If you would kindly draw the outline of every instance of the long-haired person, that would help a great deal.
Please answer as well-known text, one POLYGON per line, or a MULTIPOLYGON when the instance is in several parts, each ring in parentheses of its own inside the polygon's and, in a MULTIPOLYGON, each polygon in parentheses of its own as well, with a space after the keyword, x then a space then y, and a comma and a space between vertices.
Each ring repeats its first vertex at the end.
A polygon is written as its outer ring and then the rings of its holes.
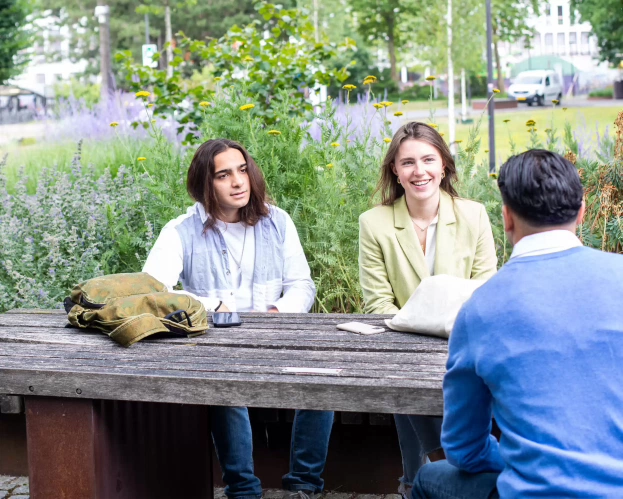
MULTIPOLYGON (((469 279, 487 279, 496 272, 497 260, 491 227, 484 205, 459 197, 453 185, 457 179, 455 162, 445 141, 435 129, 423 123, 410 122, 399 129, 394 136, 382 164, 379 185, 382 203, 360 216, 359 262, 360 278, 367 313, 396 314, 404 305, 423 279, 432 275, 446 274, 469 279)), ((416 474, 426 456, 433 461, 444 458, 440 440, 441 418, 395 414, 395 419, 403 460, 403 474, 399 491, 408 496, 416 474)))
MULTIPOLYGON (((187 190, 196 203, 183 215, 168 223, 162 230, 148 257, 143 270, 162 282, 171 290, 180 280, 186 293, 194 295, 211 311, 242 311, 307 313, 313 305, 315 290, 309 267, 293 222, 287 213, 273 205, 267 195, 265 182, 261 171, 242 145, 226 139, 208 140, 198 148, 191 163, 187 178, 187 190)), ((260 481, 254 474, 251 428, 247 409, 243 407, 211 407, 212 434, 226 486, 225 493, 230 498, 259 498, 263 495, 260 481)), ((314 495, 322 492, 324 483, 322 478, 333 420, 333 412, 296 410, 292 434, 290 472, 282 478, 286 496, 314 495)))

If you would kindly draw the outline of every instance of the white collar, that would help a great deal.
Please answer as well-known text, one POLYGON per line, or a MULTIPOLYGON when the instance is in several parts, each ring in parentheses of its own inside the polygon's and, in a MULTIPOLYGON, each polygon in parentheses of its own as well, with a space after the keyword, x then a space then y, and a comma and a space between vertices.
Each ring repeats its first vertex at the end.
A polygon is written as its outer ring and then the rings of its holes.
POLYGON ((580 240, 571 232, 567 230, 551 230, 523 237, 514 247, 510 258, 515 258, 540 255, 563 251, 576 247, 582 246, 580 240))
POLYGON ((188 208, 188 212, 192 212, 194 210, 199 214, 202 224, 206 225, 205 224, 207 220, 208 216, 203 206, 200 202, 196 202, 195 205, 188 208))

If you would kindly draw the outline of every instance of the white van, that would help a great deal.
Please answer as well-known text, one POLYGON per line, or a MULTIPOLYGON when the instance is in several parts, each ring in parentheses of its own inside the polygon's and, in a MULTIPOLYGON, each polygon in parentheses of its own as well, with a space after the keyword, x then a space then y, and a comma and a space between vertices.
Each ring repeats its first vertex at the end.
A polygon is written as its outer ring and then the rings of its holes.
POLYGON ((519 73, 507 90, 508 96, 521 102, 525 102, 530 106, 534 103, 540 106, 550 102, 555 99, 559 101, 562 99, 563 87, 559 75, 555 72, 551 70, 532 70, 519 73))

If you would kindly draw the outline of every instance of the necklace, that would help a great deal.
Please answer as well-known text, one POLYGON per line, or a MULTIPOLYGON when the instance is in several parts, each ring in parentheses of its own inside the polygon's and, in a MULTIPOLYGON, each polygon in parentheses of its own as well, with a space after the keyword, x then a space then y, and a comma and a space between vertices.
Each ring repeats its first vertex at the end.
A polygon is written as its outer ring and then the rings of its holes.
POLYGON ((411 219, 412 221, 416 228, 417 227, 420 231, 424 232, 432 223, 431 221, 427 226, 423 227, 422 227, 417 223, 415 221, 412 217, 411 219))
POLYGON ((230 255, 234 261, 239 271, 240 271, 245 248, 247 231, 247 227, 245 224, 244 228, 245 228, 244 232, 243 243, 241 252, 239 260, 236 260, 236 259, 228 246, 227 248, 230 255))

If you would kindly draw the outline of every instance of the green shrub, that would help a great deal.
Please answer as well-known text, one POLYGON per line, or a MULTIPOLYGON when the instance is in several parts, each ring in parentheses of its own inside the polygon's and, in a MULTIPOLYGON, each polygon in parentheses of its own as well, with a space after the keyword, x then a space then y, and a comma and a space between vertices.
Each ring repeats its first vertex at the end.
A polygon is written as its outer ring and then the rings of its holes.
POLYGON ((589 93, 589 97, 600 98, 614 98, 614 91, 613 87, 609 87, 604 89, 594 90, 589 93))
MULTIPOLYGON (((22 171, 11 194, 7 189, 4 164, 0 164, 0 266, 0 309, 15 307, 57 307, 75 283, 98 274, 139 270, 162 225, 184 212, 191 202, 185 190, 185 177, 193 149, 179 150, 166 141, 161 131, 150 120, 151 148, 140 163, 129 149, 126 166, 119 166, 116 176, 96 166, 83 167, 79 150, 71 164, 40 171, 35 193, 28 193, 28 178, 22 171)), ((347 107, 346 123, 338 118, 335 105, 327 105, 311 123, 291 111, 298 97, 283 88, 270 105, 271 119, 259 107, 241 109, 248 101, 246 84, 236 80, 232 86, 218 88, 210 106, 197 106, 202 121, 200 141, 224 136, 244 144, 264 172, 271 195, 277 204, 289 212, 296 225, 318 288, 315 312, 360 312, 363 306, 358 274, 358 217, 375 203, 373 195, 381 161, 388 145, 382 139, 391 136, 383 111, 375 111, 369 103, 362 108, 371 110, 368 115, 353 116, 362 107, 347 107)), ((555 129, 549 130, 545 147, 564 153, 578 166, 586 191, 587 215, 579 233, 585 245, 613 252, 623 252, 623 112, 617 119, 618 135, 609 142, 602 141, 602 159, 591 161, 576 157, 579 147, 568 124, 560 137, 555 129)), ((500 265, 510 256, 511 248, 503 232, 500 196, 494 175, 475 160, 480 148, 478 136, 479 121, 458 153, 459 195, 484 202, 491 221, 500 265)))

